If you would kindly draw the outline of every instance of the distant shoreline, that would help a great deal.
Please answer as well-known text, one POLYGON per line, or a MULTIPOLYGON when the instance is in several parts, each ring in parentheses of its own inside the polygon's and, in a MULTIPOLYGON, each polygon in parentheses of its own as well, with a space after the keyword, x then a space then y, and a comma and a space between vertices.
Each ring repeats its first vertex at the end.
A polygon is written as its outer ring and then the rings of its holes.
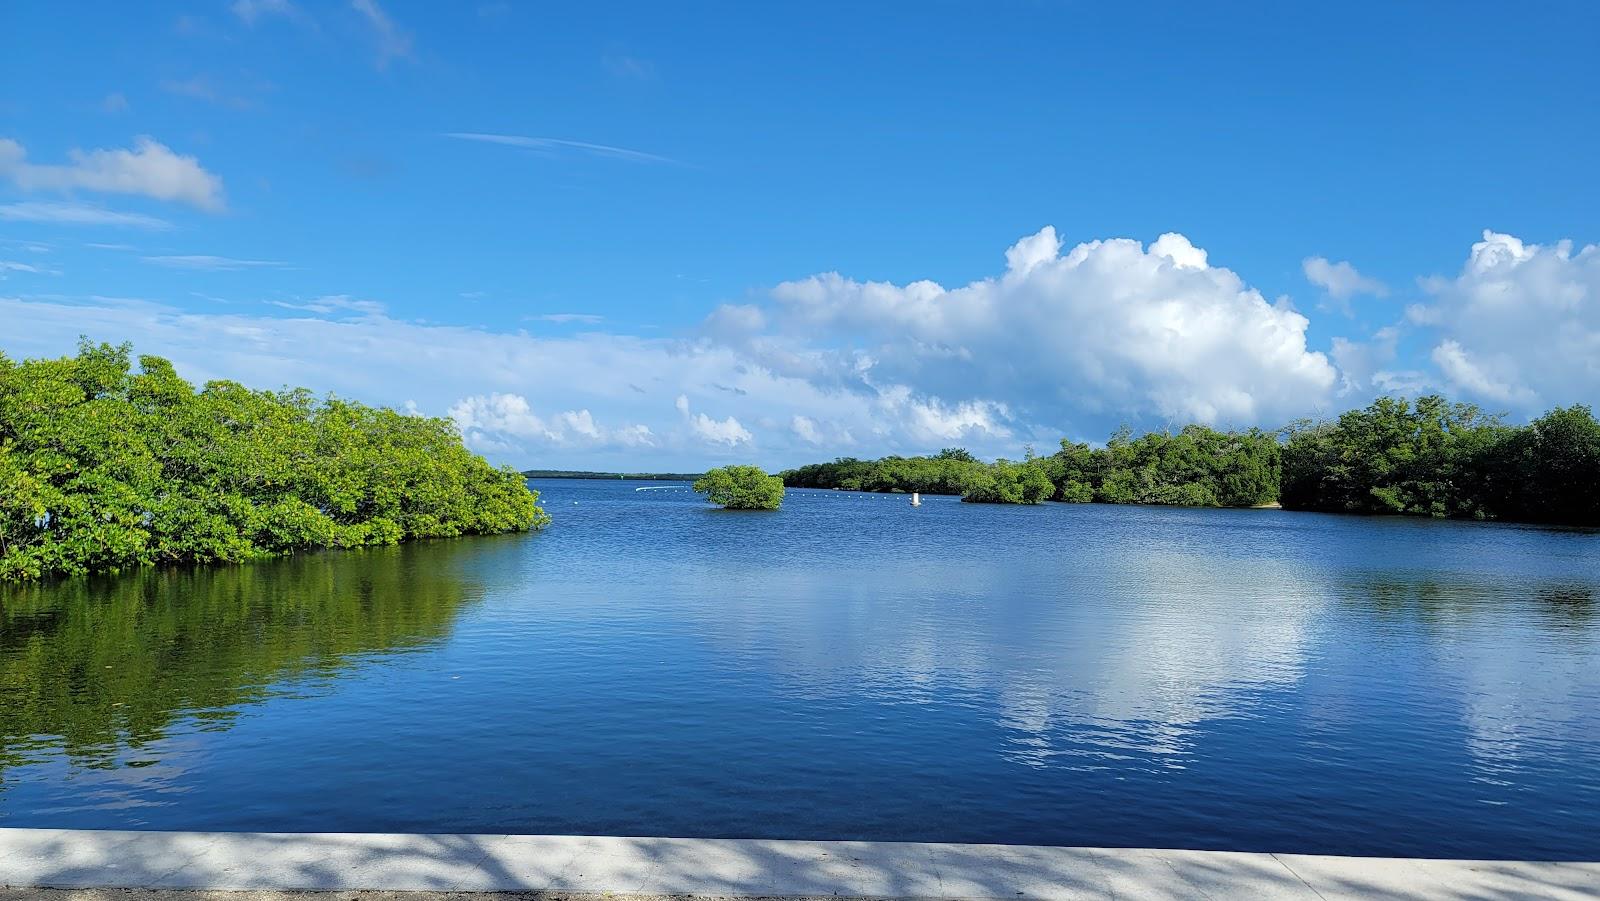
POLYGON ((549 470, 528 470, 521 473, 525 479, 571 479, 596 480, 684 481, 689 482, 698 480, 702 474, 671 473, 620 473, 581 471, 549 470))

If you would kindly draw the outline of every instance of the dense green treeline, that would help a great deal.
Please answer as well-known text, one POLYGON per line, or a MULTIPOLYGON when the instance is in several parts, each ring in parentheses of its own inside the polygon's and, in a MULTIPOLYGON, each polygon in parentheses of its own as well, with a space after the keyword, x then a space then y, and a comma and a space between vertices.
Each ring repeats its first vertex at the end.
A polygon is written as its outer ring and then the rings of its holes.
POLYGON ((15 363, 0 353, 0 580, 114 570, 143 564, 245 560, 308 549, 390 544, 413 538, 482 534, 538 528, 548 521, 519 472, 492 467, 464 447, 453 424, 331 398, 319 399, 302 389, 269 393, 218 380, 196 391, 165 359, 143 355, 135 372, 129 347, 83 342, 76 357, 15 363))
POLYGON ((1364 410, 1350 411, 1331 423, 1300 423, 1287 429, 1281 453, 1283 463, 1282 504, 1289 508, 1364 513, 1387 513, 1595 525, 1600 525, 1600 425, 1588 407, 1578 405, 1553 410, 1524 427, 1509 426, 1469 404, 1453 404, 1436 395, 1410 401, 1383 397, 1364 410))
POLYGON ((612 480, 679 481, 692 482, 702 477, 704 473, 626 473, 560 470, 526 470, 521 473, 525 478, 532 479, 612 480))
POLYGON ((845 457, 830 463, 811 464, 780 473, 785 485, 792 487, 820 488, 875 492, 918 492, 932 494, 962 494, 976 475, 989 468, 964 449, 947 449, 932 457, 911 457, 891 456, 876 460, 862 460, 845 457))
POLYGON ((1244 507, 1271 503, 1276 499, 1279 479, 1279 451, 1277 435, 1259 430, 1224 432, 1192 424, 1175 433, 1151 432, 1134 438, 1126 428, 1113 435, 1104 448, 1063 441, 1059 453, 1039 461, 1057 487, 1057 499, 1076 502, 1244 507))
POLYGON ((1006 503, 1037 504, 1049 499, 1056 493, 1056 487, 1041 462, 1030 460, 1019 464, 1002 458, 990 466, 980 467, 973 472, 962 493, 963 501, 977 503, 1006 503))
POLYGON ((930 457, 844 458, 782 473, 786 486, 962 495, 964 500, 995 503, 1086 502, 1242 507, 1281 503, 1285 508, 1336 512, 1383 513, 1600 525, 1600 423, 1584 405, 1555 409, 1524 427, 1509 426, 1473 406, 1430 395, 1414 401, 1387 397, 1328 422, 1298 422, 1276 433, 1260 430, 1220 431, 1198 425, 1135 436, 1124 428, 1098 448, 1064 440, 1055 455, 983 464, 962 449, 948 449, 930 457))
POLYGON ((961 495, 968 502, 1036 504, 1045 501, 1165 504, 1199 506, 1247 506, 1271 502, 1276 496, 1279 464, 1277 436, 1260 431, 1220 432, 1201 426, 1189 426, 1176 433, 1152 432, 1135 438, 1126 429, 1114 435, 1102 449, 1064 440, 1058 453, 1042 458, 1029 453, 1024 460, 983 463, 961 448, 950 448, 930 457, 888 457, 870 462, 844 457, 832 463, 814 464, 782 473, 786 486, 961 495))

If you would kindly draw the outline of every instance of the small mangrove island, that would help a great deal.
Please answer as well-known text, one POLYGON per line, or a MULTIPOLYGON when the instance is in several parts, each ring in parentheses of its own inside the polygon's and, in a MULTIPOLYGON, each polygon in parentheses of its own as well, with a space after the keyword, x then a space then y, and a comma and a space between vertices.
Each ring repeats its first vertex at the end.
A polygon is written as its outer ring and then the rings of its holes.
POLYGON ((413 539, 512 532, 540 528, 549 521, 519 472, 494 466, 466 449, 451 420, 413 416, 297 389, 257 391, 230 381, 210 381, 197 391, 163 358, 141 355, 135 372, 131 346, 82 342, 76 356, 15 362, 0 353, 0 580, 33 579, 167 563, 232 562, 317 549, 393 544, 413 539))
POLYGON ((1512 426, 1474 406, 1430 394, 1414 401, 1386 396, 1328 422, 1300 421, 1275 432, 1258 429, 1221 431, 1198 424, 1136 436, 1124 427, 1100 447, 1064 439, 1055 454, 984 463, 963 449, 950 448, 931 456, 890 456, 872 461, 845 457, 780 473, 788 487, 958 495, 968 502, 1033 504, 1046 501, 1222 507, 1275 506, 1298 510, 1600 525, 1600 425, 1588 406, 1557 408, 1523 426, 1512 426))

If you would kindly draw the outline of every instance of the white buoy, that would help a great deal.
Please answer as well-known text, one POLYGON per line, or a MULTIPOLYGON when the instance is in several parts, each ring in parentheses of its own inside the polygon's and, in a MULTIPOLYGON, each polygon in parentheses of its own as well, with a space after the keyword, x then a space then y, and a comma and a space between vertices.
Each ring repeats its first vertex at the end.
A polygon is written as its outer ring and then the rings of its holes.
POLYGON ((921 506, 920 496, 920 492, 913 492, 911 502, 911 506, 916 507, 921 506))

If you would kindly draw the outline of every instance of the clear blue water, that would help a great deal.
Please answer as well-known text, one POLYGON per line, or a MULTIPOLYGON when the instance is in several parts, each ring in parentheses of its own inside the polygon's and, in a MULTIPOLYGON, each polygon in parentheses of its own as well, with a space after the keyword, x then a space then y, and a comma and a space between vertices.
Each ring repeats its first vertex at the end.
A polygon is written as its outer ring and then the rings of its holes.
POLYGON ((1600 859, 1600 532, 1291 513, 1093 506, 983 507, 935 497, 913 510, 905 497, 791 490, 779 513, 713 511, 686 490, 635 491, 639 483, 539 482, 554 522, 547 532, 0 590, 0 824, 56 827, 651 834, 1144 846, 1423 856, 1600 859))

